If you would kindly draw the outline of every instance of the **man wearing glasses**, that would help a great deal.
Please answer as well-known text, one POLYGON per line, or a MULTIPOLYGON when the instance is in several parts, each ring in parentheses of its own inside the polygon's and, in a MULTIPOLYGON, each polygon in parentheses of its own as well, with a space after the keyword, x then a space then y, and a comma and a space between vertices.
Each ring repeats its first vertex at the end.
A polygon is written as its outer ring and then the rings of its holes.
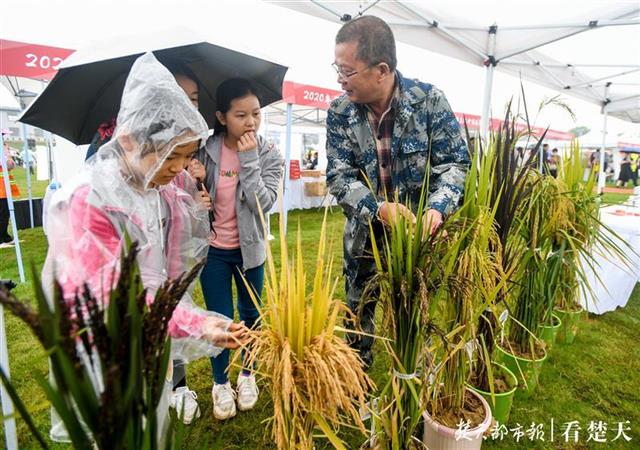
MULTIPOLYGON (((394 36, 386 23, 375 16, 362 16, 343 25, 336 37, 334 68, 345 94, 332 102, 327 118, 327 184, 347 217, 344 233, 344 268, 347 303, 355 314, 360 307, 360 326, 365 333, 373 334, 375 303, 361 298, 364 288, 375 273, 375 265, 371 255, 369 220, 373 222, 374 234, 380 238, 384 225, 393 222, 398 215, 414 218, 414 213, 403 205, 392 202, 396 189, 402 202, 408 197, 412 205, 417 206, 425 173, 429 169, 429 210, 422 219, 432 234, 461 201, 464 181, 470 162, 466 144, 462 138, 459 125, 443 93, 432 85, 405 78, 396 69, 396 56, 394 36)), ((365 365, 370 366, 373 360, 371 337, 350 336, 350 344, 358 350, 365 365)))

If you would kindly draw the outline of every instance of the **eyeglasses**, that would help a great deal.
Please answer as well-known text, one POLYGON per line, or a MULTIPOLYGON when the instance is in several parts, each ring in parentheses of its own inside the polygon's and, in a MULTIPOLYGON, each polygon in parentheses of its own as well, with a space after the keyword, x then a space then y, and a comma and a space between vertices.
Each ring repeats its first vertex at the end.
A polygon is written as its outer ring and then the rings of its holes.
POLYGON ((335 62, 331 64, 331 65, 341 79, 348 79, 365 70, 367 70, 371 67, 367 67, 367 68, 360 71, 354 71, 347 73, 345 73, 335 62))

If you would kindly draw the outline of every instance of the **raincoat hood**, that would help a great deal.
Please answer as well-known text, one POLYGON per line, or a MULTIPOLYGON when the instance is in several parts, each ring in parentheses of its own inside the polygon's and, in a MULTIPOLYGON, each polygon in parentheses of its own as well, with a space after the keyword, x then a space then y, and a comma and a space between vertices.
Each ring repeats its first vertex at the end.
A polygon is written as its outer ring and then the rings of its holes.
POLYGON ((204 144, 208 136, 208 129, 205 121, 186 95, 176 82, 174 77, 151 53, 147 53, 136 60, 126 81, 113 138, 99 149, 93 164, 106 159, 118 159, 124 177, 133 185, 144 190, 153 187, 152 179, 176 146, 198 141, 198 148, 204 144))

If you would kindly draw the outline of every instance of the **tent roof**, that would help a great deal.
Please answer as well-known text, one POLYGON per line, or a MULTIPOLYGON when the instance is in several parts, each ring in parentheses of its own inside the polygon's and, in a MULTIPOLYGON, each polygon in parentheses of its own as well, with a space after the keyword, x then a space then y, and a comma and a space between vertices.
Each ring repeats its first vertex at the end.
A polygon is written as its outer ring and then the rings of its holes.
MULTIPOLYGON (((308 106, 296 105, 292 105, 292 125, 308 126, 315 127, 324 127, 326 120, 326 111, 321 109, 308 106)), ((287 122, 287 104, 283 102, 280 102, 270 105, 263 109, 263 120, 268 121, 269 125, 286 126, 287 122)))
POLYGON ((7 89, 4 85, 0 84, 0 109, 7 110, 20 110, 20 106, 18 102, 11 92, 7 89))
POLYGON ((593 0, 536 1, 524 0, 508 3, 495 0, 476 2, 457 0, 431 0, 427 2, 382 1, 378 0, 338 1, 313 0, 296 2, 276 1, 272 3, 336 22, 363 14, 375 15, 390 23, 397 40, 477 65, 496 64, 497 69, 599 105, 618 118, 636 123, 640 121, 640 97, 637 93, 640 85, 640 6, 637 1, 615 0, 604 2, 593 0), (542 51, 535 50, 543 45, 542 51))
MULTIPOLYGON (((597 130, 591 130, 591 131, 577 138, 582 148, 602 148, 603 138, 601 131, 597 130)), ((608 133, 605 142, 606 148, 614 148, 618 146, 617 138, 611 134, 613 133, 608 133)))

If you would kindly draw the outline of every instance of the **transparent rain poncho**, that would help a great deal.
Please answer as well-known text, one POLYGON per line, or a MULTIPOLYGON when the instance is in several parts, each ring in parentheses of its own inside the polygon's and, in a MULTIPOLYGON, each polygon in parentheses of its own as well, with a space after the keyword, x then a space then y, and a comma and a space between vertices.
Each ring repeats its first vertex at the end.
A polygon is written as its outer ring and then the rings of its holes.
MULTIPOLYGON (((86 283, 95 295, 104 301, 118 274, 119 259, 127 236, 140 246, 138 262, 142 279, 151 301, 156 290, 168 279, 175 278, 205 259, 208 249, 209 220, 207 211, 196 199, 198 195, 195 181, 184 170, 164 185, 157 185, 152 180, 176 146, 194 142, 201 146, 208 137, 207 125, 168 70, 148 52, 134 63, 126 82, 113 139, 102 147, 81 173, 54 194, 48 212, 48 232, 49 248, 43 272, 43 282, 51 293, 54 277, 61 283, 66 301, 74 301, 76 292, 86 283)), ((205 311, 194 304, 191 297, 192 287, 178 305, 169 325, 169 333, 172 337, 172 359, 187 361, 204 356, 216 356, 222 349, 214 344, 225 339, 230 319, 216 313, 205 311)), ((99 390, 102 380, 95 380, 99 390)))
MULTIPOLYGON (((118 264, 126 235, 141 246, 138 261, 143 282, 151 296, 168 278, 175 278, 206 258, 208 247, 207 237, 209 232, 208 211, 198 203, 196 183, 184 170, 166 185, 156 185, 151 181, 176 146, 193 142, 204 143, 208 136, 207 124, 168 71, 149 53, 139 58, 133 66, 126 82, 113 139, 102 147, 81 173, 55 193, 48 211, 49 250, 43 274, 45 286, 52 286, 53 276, 61 283, 66 299, 72 300, 77 289, 87 283, 94 293, 103 299, 114 281, 111 277, 114 269, 117 277, 118 264)), ((214 355, 222 349, 209 343, 217 341, 217 333, 224 334, 230 322, 228 318, 196 307, 188 292, 180 303, 169 326, 169 332, 173 339, 172 358, 185 360, 214 355)))

